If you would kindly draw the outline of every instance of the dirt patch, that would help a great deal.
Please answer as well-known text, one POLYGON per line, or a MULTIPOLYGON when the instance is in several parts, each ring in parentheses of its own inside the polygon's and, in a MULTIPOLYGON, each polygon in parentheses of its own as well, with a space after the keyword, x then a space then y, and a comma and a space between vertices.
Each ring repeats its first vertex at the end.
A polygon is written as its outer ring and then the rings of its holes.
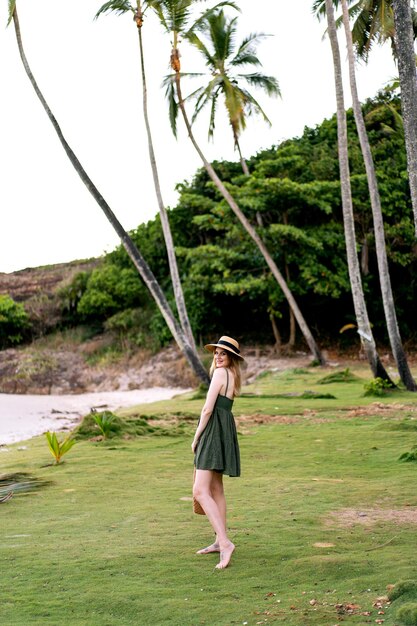
POLYGON ((276 415, 258 414, 248 415, 243 415, 235 416, 235 420, 238 426, 244 426, 266 424, 276 423, 279 424, 294 424, 300 422, 300 417, 294 416, 276 415))
MULTIPOLYGON (((386 417, 396 417, 399 411, 403 411, 406 410, 410 412, 417 413, 417 405, 410 405, 395 403, 386 404, 378 402, 376 402, 364 407, 352 407, 347 410, 345 416, 349 418, 360 417, 366 417, 380 415, 386 417)), ((399 419, 404 419, 401 415, 399 419)))
POLYGON ((332 512, 325 521, 325 526, 334 525, 345 527, 351 527, 356 524, 360 524, 366 526, 370 526, 382 522, 386 522, 398 524, 417 524, 417 507, 406 507, 399 509, 391 509, 375 508, 359 509, 347 508, 332 512))

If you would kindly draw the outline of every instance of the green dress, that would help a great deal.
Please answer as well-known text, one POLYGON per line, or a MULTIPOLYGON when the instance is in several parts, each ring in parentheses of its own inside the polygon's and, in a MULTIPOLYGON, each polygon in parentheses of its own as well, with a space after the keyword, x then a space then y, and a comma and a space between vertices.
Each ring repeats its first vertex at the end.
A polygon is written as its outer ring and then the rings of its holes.
POLYGON ((233 400, 226 397, 229 379, 228 370, 226 368, 227 380, 225 395, 218 395, 211 415, 205 429, 202 434, 198 443, 195 456, 195 469, 212 470, 234 477, 240 476, 240 455, 235 422, 232 412, 233 400))

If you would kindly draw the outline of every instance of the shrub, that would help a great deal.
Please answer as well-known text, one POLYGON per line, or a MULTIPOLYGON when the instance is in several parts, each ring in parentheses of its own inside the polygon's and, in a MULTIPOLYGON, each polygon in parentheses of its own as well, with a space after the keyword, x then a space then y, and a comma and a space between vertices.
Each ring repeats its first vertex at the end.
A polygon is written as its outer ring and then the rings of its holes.
POLYGON ((105 411, 98 413, 92 413, 92 417, 99 428, 104 438, 108 438, 108 437, 112 430, 112 426, 117 416, 110 411, 105 411))
POLYGON ((397 583, 393 589, 388 593, 389 600, 392 602, 398 598, 406 593, 413 592, 417 593, 417 582, 413 580, 405 580, 397 583))
POLYGON ((358 381, 359 377, 351 373, 350 369, 347 368, 341 371, 334 372, 322 378, 317 381, 318 384, 343 383, 348 383, 358 381))
POLYGON ((25 334, 30 328, 29 318, 22 304, 15 302, 11 297, 4 295, 0 295, 0 349, 6 348, 14 344, 20 343, 23 339, 25 334))
POLYGON ((417 446, 414 446, 410 452, 406 452, 402 454, 399 458, 400 461, 408 462, 417 461, 417 446))
POLYGON ((390 382, 379 377, 377 377, 365 384, 364 387, 365 391, 364 396, 370 396, 381 397, 387 394, 388 390, 392 390, 392 386, 390 382))
POLYGON ((417 603, 410 603, 405 604, 399 608, 396 614, 397 619, 398 619, 406 626, 417 626, 417 603))

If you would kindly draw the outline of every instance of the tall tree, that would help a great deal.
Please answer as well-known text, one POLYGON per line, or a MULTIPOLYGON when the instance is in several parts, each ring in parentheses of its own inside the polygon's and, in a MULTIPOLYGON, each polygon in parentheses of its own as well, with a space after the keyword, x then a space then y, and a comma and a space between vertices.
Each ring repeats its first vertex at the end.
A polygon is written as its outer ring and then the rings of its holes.
POLYGON ((192 330, 188 315, 178 268, 168 214, 163 201, 158 169, 155 154, 148 112, 147 84, 146 78, 142 32, 144 11, 148 8, 146 2, 137 1, 135 7, 127 0, 111 0, 102 5, 95 17, 107 12, 114 12, 118 14, 132 13, 137 28, 139 44, 140 64, 141 69, 143 114, 147 136, 149 157, 153 178, 167 254, 176 305, 181 326, 191 346, 195 351, 195 344, 192 330))
POLYGON ((378 356, 367 311, 363 290, 356 246, 356 240, 350 179, 346 117, 340 55, 333 5, 333 0, 325 0, 328 30, 332 50, 337 108, 338 136, 338 148, 341 190, 343 218, 348 266, 352 295, 359 335, 372 372, 375 377, 379 377, 392 383, 378 356))
POLYGON ((151 270, 130 237, 126 232, 105 200, 91 180, 65 138, 58 123, 36 81, 28 63, 24 50, 16 6, 16 0, 9 0, 9 22, 13 20, 18 47, 22 62, 26 73, 45 111, 55 130, 67 156, 86 187, 92 195, 117 233, 120 238, 121 242, 155 301, 177 344, 195 373, 203 382, 208 383, 209 379, 207 373, 196 352, 192 348, 186 336, 177 321, 161 288, 151 270))
POLYGON ((211 139, 214 133, 218 99, 223 98, 234 141, 235 148, 238 152, 243 171, 249 176, 248 166, 241 152, 240 142, 241 133, 246 127, 247 116, 258 115, 267 123, 272 124, 263 109, 248 88, 252 87, 264 91, 269 96, 277 96, 281 95, 277 79, 257 71, 243 72, 247 66, 256 69, 260 67, 261 63, 256 53, 257 45, 261 39, 268 36, 262 33, 252 33, 246 37, 237 46, 237 17, 227 18, 223 9, 208 14, 204 19, 198 21, 198 29, 192 30, 188 33, 188 39, 201 53, 209 74, 209 82, 191 94, 196 100, 196 106, 192 121, 196 119, 199 114, 208 104, 211 108, 208 134, 211 139), (207 45, 198 33, 199 30, 208 41, 207 45))
POLYGON ((355 66, 355 58, 352 35, 350 27, 350 19, 347 0, 341 0, 343 24, 346 38, 348 57, 350 86, 352 98, 352 106, 367 177, 373 220, 375 241, 379 278, 386 324, 392 351, 402 381, 408 390, 416 391, 417 387, 411 373, 403 347, 398 325, 391 283, 386 250, 384 227, 380 197, 376 173, 357 88, 355 66))
MULTIPOLYGON (((415 233, 417 237, 417 81, 415 55, 413 42, 417 34, 417 13, 408 0, 359 0, 355 2, 351 1, 352 6, 350 12, 355 19, 352 30, 353 39, 358 55, 367 61, 371 50, 374 43, 383 44, 387 41, 391 42, 391 47, 394 58, 398 64, 405 135, 405 139, 410 190, 414 219, 415 233)), ((316 0, 315 6, 324 5, 323 0, 316 0)), ((340 0, 335 0, 336 7, 340 0)))
POLYGON ((413 22, 409 0, 392 0, 393 5, 395 28, 395 37, 401 93, 401 103, 404 126, 408 173, 414 217, 415 233, 417 238, 417 84, 416 61, 414 46, 413 22))
POLYGON ((294 297, 265 244, 255 229, 246 217, 212 166, 203 153, 194 136, 189 118, 187 114, 181 88, 181 68, 179 47, 179 39, 181 34, 187 35, 190 30, 188 26, 190 15, 190 10, 193 0, 152 0, 152 5, 160 19, 162 25, 172 38, 172 46, 170 62, 171 68, 174 72, 171 87, 176 92, 176 100, 171 97, 171 103, 175 102, 175 107, 179 107, 191 141, 202 161, 207 173, 246 231, 258 247, 273 275, 287 299, 290 306, 293 311, 305 339, 314 357, 319 363, 324 364, 325 360, 321 353, 294 297))
MULTIPOLYGON (((208 133, 209 139, 213 138, 218 101, 222 97, 231 129, 235 148, 238 152, 243 172, 247 177, 251 174, 241 149, 240 140, 241 133, 246 129, 247 117, 257 115, 271 127, 271 122, 262 107, 249 90, 252 87, 263 91, 269 96, 277 97, 281 95, 279 84, 275 77, 266 75, 259 71, 245 72, 247 66, 257 69, 262 66, 257 53, 257 46, 262 39, 269 36, 263 33, 251 33, 238 44, 237 39, 237 17, 231 18, 227 17, 222 9, 208 14, 197 22, 196 28, 187 33, 187 38, 201 53, 209 74, 209 82, 195 91, 189 98, 196 98, 196 107, 192 119, 192 123, 206 106, 210 106, 209 128, 208 133)), ((290 306, 289 308, 290 328, 289 339, 286 348, 291 350, 295 346, 296 332, 296 319, 290 306)), ((262 214, 257 210, 256 215, 258 226, 263 227, 262 214)), ((285 260, 285 276, 288 284, 290 277, 288 265, 285 260)), ((274 333, 277 338, 279 332, 275 323, 274 333)))
POLYGON ((373 220, 378 269, 383 305, 389 338, 393 355, 402 381, 408 390, 417 391, 417 386, 412 376, 403 347, 398 325, 387 258, 384 227, 380 196, 375 168, 357 88, 355 66, 355 58, 352 38, 347 0, 341 0, 343 16, 343 21, 347 45, 350 83, 353 110, 361 149, 363 156, 368 183, 373 220))

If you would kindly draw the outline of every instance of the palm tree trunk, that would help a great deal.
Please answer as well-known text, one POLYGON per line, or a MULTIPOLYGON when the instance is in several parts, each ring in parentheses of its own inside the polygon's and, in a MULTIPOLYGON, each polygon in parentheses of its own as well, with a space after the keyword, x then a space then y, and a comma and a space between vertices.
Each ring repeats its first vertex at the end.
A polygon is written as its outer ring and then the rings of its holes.
MULTIPOLYGON (((181 92, 180 75, 179 70, 175 70, 178 65, 178 59, 173 59, 177 62, 174 63, 175 79, 178 101, 182 114, 191 142, 199 155, 209 176, 247 232, 257 245, 273 275, 283 292, 288 301, 308 345, 314 357, 321 365, 325 364, 324 358, 320 351, 300 310, 284 278, 276 265, 264 243, 254 228, 241 210, 232 196, 218 176, 213 167, 205 157, 195 139, 192 130, 185 108, 181 92)), ((174 58, 177 51, 174 47, 172 54, 174 58)))
POLYGON ((148 142, 149 157, 151 166, 155 190, 160 214, 161 222, 167 253, 175 300, 181 326, 193 350, 196 351, 195 343, 192 330, 187 311, 179 273, 168 215, 163 201, 160 184, 148 114, 147 93, 147 87, 145 71, 142 32, 143 17, 140 0, 137 0, 137 10, 135 17, 138 32, 143 96, 143 112, 148 142))
POLYGON ((243 172, 246 176, 250 176, 250 172, 247 164, 246 161, 243 156, 237 134, 235 129, 232 127, 234 137, 234 141, 236 149, 238 150, 239 158, 243 172))
POLYGON ((381 362, 378 355, 369 320, 362 286, 359 263, 357 252, 351 191, 348 155, 347 127, 343 89, 340 55, 333 6, 333 0, 325 0, 329 35, 333 57, 337 107, 338 149, 343 217, 348 267, 355 313, 357 321, 358 332, 372 372, 375 377, 379 377, 388 381, 393 384, 381 362))
POLYGON ((276 352, 279 356, 281 352, 282 341, 280 332, 273 313, 271 311, 270 316, 270 320, 273 333, 275 339, 274 352, 276 352))
POLYGON ((347 0, 342 0, 343 21, 346 36, 348 55, 350 83, 354 115, 367 176, 373 219, 377 259, 381 291, 386 322, 392 351, 402 382, 409 391, 417 391, 417 386, 412 376, 403 347, 398 325, 389 271, 385 242, 384 226, 377 178, 358 93, 356 81, 354 53, 351 33, 347 0))
MULTIPOLYGON (((290 307, 289 309, 289 338, 286 347, 288 351, 292 351, 294 349, 296 338, 296 321, 293 313, 290 307)), ((288 284, 290 280, 290 275, 289 268, 285 257, 284 261, 285 267, 286 280, 288 284)))
POLYGON ((21 58, 27 75, 52 124, 69 159, 86 187, 95 199, 120 238, 121 242, 155 301, 171 332, 177 344, 189 363, 197 377, 205 383, 209 383, 209 377, 197 354, 192 349, 183 331, 176 320, 165 296, 154 275, 139 251, 89 177, 64 137, 59 125, 37 84, 26 58, 23 47, 18 17, 16 7, 14 7, 13 18, 17 42, 21 58))
POLYGON ((401 91, 401 105, 403 117, 409 181, 413 211, 414 215, 415 233, 417 238, 417 85, 416 62, 414 47, 414 40, 412 20, 410 6, 410 0, 393 0, 393 6, 395 29, 395 42, 397 54, 399 75, 401 91))

